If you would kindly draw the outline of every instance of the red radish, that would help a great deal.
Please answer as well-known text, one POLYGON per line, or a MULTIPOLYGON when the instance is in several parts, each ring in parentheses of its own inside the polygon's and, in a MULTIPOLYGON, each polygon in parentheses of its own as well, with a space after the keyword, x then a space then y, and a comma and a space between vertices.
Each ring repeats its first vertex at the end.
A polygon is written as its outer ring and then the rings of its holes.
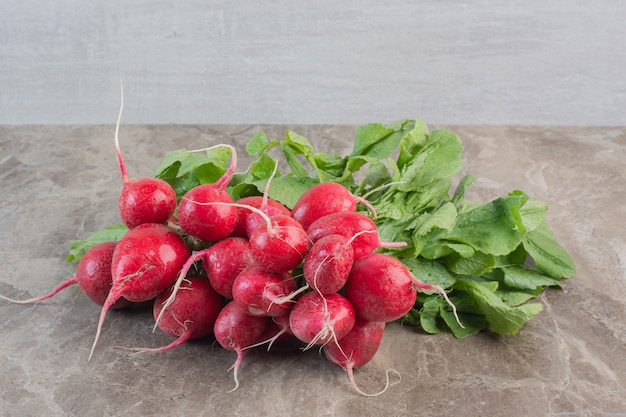
POLYGON ((214 326, 214 333, 217 341, 223 348, 237 352, 237 358, 233 366, 235 386, 231 391, 237 390, 239 384, 237 375, 239 367, 244 357, 246 347, 253 344, 258 341, 266 327, 269 319, 263 316, 253 316, 248 314, 235 302, 231 301, 223 308, 218 316, 214 326))
POLYGON ((273 317, 269 320, 266 328, 259 338, 258 342, 252 345, 247 346, 245 349, 249 349, 263 345, 268 344, 267 350, 269 351, 274 343, 281 343, 293 339, 294 336, 289 327, 289 315, 284 315, 282 316, 277 316, 273 317))
POLYGON ((406 314, 415 304, 417 292, 413 284, 414 280, 409 270, 402 262, 388 255, 376 253, 372 253, 363 257, 355 262, 346 285, 346 295, 352 303, 358 316, 368 321, 389 322, 400 318, 406 314))
POLYGON ((121 103, 115 130, 115 144, 117 157, 123 182, 123 187, 118 202, 120 216, 124 224, 130 228, 146 223, 166 223, 175 210, 177 202, 176 193, 172 186, 162 179, 149 177, 137 179, 131 179, 127 173, 125 165, 119 144, 119 128, 123 105, 123 88, 121 88, 121 103))
POLYGON ((175 281, 179 271, 190 255, 190 251, 181 237, 162 224, 148 224, 140 225, 128 231, 117 244, 113 254, 111 269, 113 282, 111 290, 103 306, 99 320, 95 339, 89 357, 91 358, 100 334, 106 313, 113 303, 122 297, 134 302, 141 302, 151 300, 168 287, 175 281))
MULTIPOLYGON (((194 252, 188 259, 183 266, 180 271, 169 297, 164 303, 164 309, 168 307, 174 300, 189 270, 195 262, 202 261, 204 268, 207 273, 208 279, 214 289, 221 295, 232 300, 232 290, 233 284, 237 276, 247 267, 254 263, 247 239, 236 237, 229 237, 218 242, 206 249, 194 252)), ((155 329, 159 323, 161 317, 156 318, 155 329)))
POLYGON ((389 322, 401 318, 412 308, 416 301, 417 289, 432 290, 437 290, 446 300, 451 305, 456 317, 456 309, 447 297, 445 291, 439 286, 421 283, 413 276, 409 270, 400 260, 388 255, 377 253, 372 253, 355 261, 345 288, 345 294, 353 305, 357 316, 369 321, 389 322))
POLYGON ((338 183, 332 182, 323 182, 312 187, 303 193, 294 206, 292 210, 292 216, 306 229, 315 221, 320 218, 329 214, 340 212, 355 212, 357 203, 365 205, 371 212, 374 217, 376 216, 375 210, 371 204, 364 199, 354 195, 344 186, 338 183))
MULTIPOLYGON (((47 294, 37 297, 25 300, 16 300, 0 295, 0 298, 10 302, 22 304, 34 303, 51 298, 65 288, 77 283, 81 290, 93 301, 102 307, 108 295, 112 285, 111 264, 113 253, 117 242, 104 242, 94 246, 85 253, 78 264, 75 275, 69 278, 47 294)), ((110 308, 117 309, 126 307, 132 304, 124 298, 121 298, 110 308)))
POLYGON ((372 394, 365 393, 359 389, 355 383, 353 369, 361 367, 368 363, 375 355, 379 348, 381 343, 385 326, 385 322, 372 322, 357 318, 352 330, 337 343, 333 341, 325 345, 323 349, 326 357, 332 362, 345 369, 352 385, 357 392, 366 396, 376 396, 382 394, 389 386, 389 378, 384 389, 378 393, 372 394))
POLYGON ((213 289, 207 279, 202 277, 193 276, 187 278, 180 288, 184 290, 179 292, 174 301, 165 309, 165 313, 161 314, 165 300, 171 295, 172 288, 162 292, 156 297, 153 307, 153 315, 155 319, 161 316, 158 326, 163 332, 176 339, 168 345, 158 348, 136 348, 132 350, 159 352, 167 351, 188 341, 201 338, 212 334, 215 322, 224 304, 222 297, 213 289))
MULTIPOLYGON (((237 209, 238 213, 238 222, 231 236, 245 237, 246 239, 249 235, 247 229, 247 218, 254 213, 245 207, 240 207, 237 209)), ((291 215, 291 211, 286 206, 275 200, 268 198, 266 204, 269 206, 268 215, 280 214, 291 215)), ((248 196, 237 200, 236 203, 245 206, 251 206, 261 210, 264 202, 264 196, 248 196)), ((255 221, 257 226, 261 220, 260 216, 258 216, 255 221)))
POLYGON ((235 280, 232 288, 233 300, 249 314, 257 316, 280 316, 288 314, 293 304, 286 302, 281 302, 280 298, 284 297, 297 289, 297 285, 295 280, 288 272, 280 273, 276 273, 268 272, 258 267, 250 267, 241 272, 235 280))
POLYGON ((209 281, 215 290, 226 298, 233 299, 232 286, 237 276, 247 267, 253 265, 254 262, 247 239, 236 237, 230 237, 218 242, 204 251, 203 264, 208 276, 209 281))
POLYGON ((328 294, 337 292, 344 286, 347 279, 354 260, 354 251, 350 240, 343 236, 335 234, 322 237, 313 244, 304 261, 303 272, 306 281, 309 286, 322 294, 328 294))
POLYGON ((288 216, 279 214, 268 219, 270 224, 264 223, 260 224, 252 233, 249 240, 252 254, 257 264, 268 271, 277 272, 285 272, 293 269, 300 264, 305 257, 309 247, 309 239, 305 231, 299 223, 294 219, 288 216))
POLYGON ((339 294, 322 295, 314 291, 304 294, 294 305, 289 315, 289 326, 294 335, 303 342, 308 344, 306 348, 316 345, 323 345, 332 341, 341 340, 352 328, 355 322, 355 312, 351 303, 347 298, 339 294))
POLYGON ((348 370, 351 375, 352 368, 357 368, 365 365, 374 357, 381 343, 385 326, 385 322, 375 322, 367 321, 361 318, 357 318, 352 329, 347 335, 340 339, 338 344, 334 342, 329 343, 324 346, 324 352, 327 358, 332 362, 348 370))
POLYGON ((215 184, 201 184, 189 190, 181 199, 178 209, 178 224, 188 234, 203 241, 216 242, 230 235, 235 228, 238 222, 237 208, 232 205, 233 201, 226 188, 236 168, 236 151, 231 145, 219 145, 231 148, 232 163, 226 173, 215 184))
POLYGON ((353 240, 352 244, 354 251, 354 260, 358 259, 378 248, 382 248, 401 247, 406 246, 406 242, 384 242, 380 241, 375 224, 369 217, 361 213, 355 212, 339 212, 327 215, 318 219, 307 228, 307 233, 309 237, 314 243, 324 236, 332 234, 338 234, 350 239, 359 232, 366 231, 353 240))
POLYGON ((232 299, 232 286, 239 273, 254 263, 247 239, 236 237, 229 237, 218 242, 206 249, 194 252, 188 259, 180 270, 174 289, 166 306, 173 300, 181 284, 188 272, 195 262, 202 261, 210 283, 217 292, 227 298, 232 299))
MULTIPOLYGON (((262 211, 270 217, 279 214, 287 216, 291 216, 291 211, 280 203, 262 196, 264 200, 259 208, 262 211)), ((259 214, 253 212, 246 216, 245 220, 246 230, 246 236, 251 236, 252 232, 264 221, 263 217, 259 214)))
POLYGON ((250 237, 257 226, 266 220, 266 216, 263 216, 260 211, 270 217, 278 214, 282 214, 287 216, 291 216, 291 211, 287 208, 269 198, 269 193, 270 185, 277 171, 278 165, 278 161, 276 161, 272 173, 266 182, 260 206, 259 207, 260 212, 258 211, 249 213, 246 217, 245 223, 246 231, 246 236, 250 237))

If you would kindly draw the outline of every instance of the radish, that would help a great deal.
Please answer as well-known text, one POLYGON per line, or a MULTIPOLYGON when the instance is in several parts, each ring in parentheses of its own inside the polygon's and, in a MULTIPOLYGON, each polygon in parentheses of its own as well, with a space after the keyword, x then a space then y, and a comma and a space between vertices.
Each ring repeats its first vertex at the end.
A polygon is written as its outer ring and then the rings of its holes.
POLYGON ((254 211, 246 215, 245 224, 246 232, 246 236, 250 237, 259 224, 260 224, 267 218, 261 213, 263 213, 270 217, 279 214, 291 217, 291 211, 281 204, 268 198, 269 194, 270 185, 277 171, 278 165, 278 161, 276 161, 272 173, 266 182, 263 195, 259 207, 259 211, 254 211))
POLYGON ((164 352, 191 340, 198 339, 212 334, 215 322, 224 304, 222 297, 213 289, 207 279, 202 277, 192 276, 186 279, 173 303, 170 304, 162 315, 163 305, 173 288, 162 292, 156 297, 153 307, 153 315, 155 319, 161 316, 158 326, 163 332, 176 339, 168 345, 158 348, 132 348, 144 352, 164 352))
MULTIPOLYGON (((333 341, 325 345, 323 348, 325 355, 329 360, 346 370, 350 381, 355 390, 362 395, 369 396, 376 396, 385 392, 390 385, 387 371, 387 382, 385 387, 382 391, 372 394, 366 393, 359 389, 355 382, 353 369, 361 367, 368 363, 375 355, 381 345, 385 323, 383 322, 372 322, 357 318, 352 330, 338 342, 333 341)), ((392 371, 399 375, 396 370, 390 370, 392 371)))
POLYGON ((374 217, 376 216, 375 208, 366 200, 354 195, 345 187, 339 183, 331 182, 323 182, 312 187, 303 193, 294 206, 292 210, 292 216, 306 229, 315 221, 320 218, 329 214, 340 212, 355 212, 357 203, 365 205, 371 212, 374 217))
POLYGON ((315 345, 323 345, 332 341, 338 341, 351 330, 355 322, 355 310, 347 298, 339 294, 322 295, 314 291, 304 294, 294 305, 289 315, 289 326, 293 334, 301 341, 308 344, 305 350, 315 345))
MULTIPOLYGON (((263 210, 264 196, 248 196, 237 200, 236 203, 245 206, 251 206, 262 210, 270 215, 278 214, 291 215, 291 211, 286 206, 275 200, 268 198, 266 202, 268 210, 263 210)), ((254 213, 245 207, 238 207, 238 223, 231 235, 232 236, 245 237, 246 239, 249 235, 247 228, 249 215, 254 213)), ((254 221, 257 226, 262 220, 259 215, 254 221)), ((254 228, 253 222, 251 220, 250 228, 254 228)))
MULTIPOLYGON (((287 216, 291 216, 290 210, 277 201, 270 199, 264 196, 261 204, 259 208, 261 211, 271 217, 279 214, 287 216)), ((245 217, 246 232, 246 236, 251 236, 252 232, 262 223, 264 222, 264 218, 258 213, 252 212, 245 217)))
POLYGON ((390 248, 406 246, 406 242, 384 242, 380 241, 375 224, 369 217, 361 213, 355 212, 337 212, 322 217, 313 222, 307 229, 307 233, 309 237, 314 243, 322 237, 332 234, 339 234, 349 239, 361 231, 367 231, 367 233, 362 233, 351 242, 354 250, 354 260, 358 259, 378 248, 390 248))
POLYGON ((297 286, 295 279, 287 272, 281 273, 276 273, 268 272, 258 267, 250 267, 241 272, 235 280, 232 288, 233 300, 249 314, 257 316, 280 316, 288 314, 293 304, 281 302, 280 298, 285 296, 296 290, 297 286))
POLYGON ((233 200, 226 190, 227 186, 231 179, 236 167, 236 151, 231 145, 218 145, 228 147, 231 151, 231 164, 227 171, 216 183, 199 185, 189 190, 181 199, 178 209, 178 224, 188 234, 203 241, 216 242, 230 235, 234 230, 238 222, 237 208, 232 206, 233 200), (214 204, 216 203, 228 203, 226 204, 214 204))
POLYGON ((294 337, 289 327, 289 315, 284 315, 280 316, 274 316, 269 320, 265 329, 259 338, 259 341, 244 348, 245 350, 263 345, 268 344, 267 350, 269 351, 274 343, 282 343, 290 340, 294 337))
POLYGON ((321 294, 328 294, 338 292, 345 284, 348 278, 354 259, 354 251, 350 240, 341 235, 335 234, 331 234, 321 238, 314 243, 308 253, 304 261, 303 272, 307 284, 321 294))
POLYGON ((305 257, 309 247, 309 239, 306 232, 296 220, 286 215, 279 214, 266 219, 266 222, 259 225, 252 233, 249 240, 253 257, 258 265, 269 271, 276 272, 285 272, 293 269, 300 264, 305 257))
POLYGON ((254 264, 248 241, 246 239, 237 237, 230 237, 218 242, 204 251, 203 264, 208 276, 209 281, 215 290, 226 298, 233 299, 232 289, 233 284, 237 276, 246 268, 254 264))
POLYGON ((128 231, 117 244, 113 254, 111 265, 112 281, 112 287, 107 298, 104 303, 98 323, 96 335, 89 357, 91 358, 99 337, 106 313, 113 303, 122 297, 134 302, 141 302, 151 300, 168 287, 175 281, 178 273, 185 262, 190 257, 190 252, 182 238, 164 225, 147 223, 140 225, 128 231))
POLYGON ((246 352, 244 349, 258 341, 266 327, 269 319, 264 316, 254 316, 250 315, 235 302, 231 301, 223 308, 218 316, 214 325, 214 334, 217 341, 223 348, 237 352, 237 358, 232 368, 235 382, 235 386, 231 392, 237 389, 239 385, 237 373, 246 352))
MULTIPOLYGON (((112 285, 111 264, 113 253, 116 246, 116 242, 104 242, 94 246, 86 252, 79 262, 74 275, 60 284, 48 294, 25 300, 16 300, 0 295, 0 298, 10 302, 22 304, 34 303, 51 298, 62 290, 74 284, 78 284, 81 289, 92 301, 101 306, 103 305, 108 295, 112 285)), ((110 307, 114 309, 124 308, 132 304, 124 298, 121 298, 110 307)))
POLYGON ((177 199, 175 191, 171 185, 162 179, 149 177, 137 179, 131 179, 127 173, 125 165, 119 144, 119 129, 123 105, 123 88, 121 88, 121 103, 115 130, 115 144, 117 157, 123 182, 123 187, 118 202, 120 216, 123 222, 127 227, 132 228, 145 223, 156 223, 165 224, 176 209, 177 199))
POLYGON ((452 307, 456 318, 462 326, 456 314, 456 308, 449 300, 443 288, 435 285, 425 284, 418 281, 401 261, 389 255, 378 253, 372 253, 355 261, 346 284, 345 291, 346 296, 354 307, 357 316, 369 321, 388 322, 396 320, 402 317, 412 308, 416 301, 417 289, 428 290, 437 290, 452 307))
MULTIPOLYGON (((171 293, 164 303, 162 312, 173 302, 189 270, 195 262, 201 260, 208 277, 208 279, 214 289, 221 295, 228 299, 232 299, 232 289, 234 281, 241 271, 254 263, 247 239, 236 237, 230 237, 216 243, 207 249, 195 252, 191 255, 182 267, 174 284, 171 293)), ((155 330, 161 320, 161 315, 156 317, 155 330)))
MULTIPOLYGON (((189 270, 195 262, 202 261, 204 268, 207 273, 208 279, 212 286, 218 293, 227 298, 232 299, 232 286, 237 275, 247 267, 254 263, 247 239, 236 237, 229 237, 218 242, 206 249, 194 252, 187 260, 180 271, 173 291, 169 300, 173 300, 178 290, 189 270)), ((165 306, 169 305, 169 301, 165 306)))

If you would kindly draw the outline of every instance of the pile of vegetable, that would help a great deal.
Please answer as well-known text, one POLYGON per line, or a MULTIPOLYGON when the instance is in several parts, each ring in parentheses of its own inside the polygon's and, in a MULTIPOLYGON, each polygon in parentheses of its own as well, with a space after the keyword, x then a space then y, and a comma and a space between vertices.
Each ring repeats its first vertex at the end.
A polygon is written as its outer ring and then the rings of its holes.
POLYGON ((153 302, 155 326, 174 338, 171 344, 157 348, 134 348, 143 351, 166 351, 192 339, 213 336, 221 346, 237 353, 233 376, 238 387, 237 369, 249 348, 295 340, 301 349, 320 348, 328 359, 346 370, 356 390, 351 370, 370 362, 380 345, 386 322, 401 321, 433 334, 445 328, 459 339, 485 330, 500 334, 514 334, 543 307, 532 300, 548 287, 561 287, 561 281, 576 272, 571 257, 553 236, 545 220, 547 206, 518 190, 489 202, 469 202, 464 194, 474 179, 470 174, 452 184, 461 167, 462 143, 454 133, 444 129, 429 131, 422 120, 403 120, 387 126, 375 123, 358 128, 350 155, 318 152, 306 138, 288 129, 283 139, 271 138, 261 131, 248 141, 245 151, 254 159, 245 171, 238 172, 236 149, 224 144, 201 150, 175 150, 165 155, 152 178, 131 179, 127 174, 118 140, 119 119, 115 139, 123 186, 119 201, 121 224, 114 224, 82 240, 71 241, 68 261, 78 261, 76 274, 46 295, 19 302, 36 302, 48 298, 75 283, 102 309, 92 350, 93 355, 107 311, 139 302, 153 302))

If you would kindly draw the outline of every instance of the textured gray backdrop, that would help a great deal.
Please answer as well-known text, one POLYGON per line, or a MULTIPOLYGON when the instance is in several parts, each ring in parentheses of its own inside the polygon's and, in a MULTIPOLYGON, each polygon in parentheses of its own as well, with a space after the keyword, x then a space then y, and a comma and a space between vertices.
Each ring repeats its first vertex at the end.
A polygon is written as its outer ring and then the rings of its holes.
POLYGON ((614 0, 442 1, 326 1, 84 0, 0 0, 0 124, 70 124, 114 123, 119 105, 119 79, 124 80, 126 105, 122 123, 346 123, 387 122, 406 117, 421 117, 429 123, 477 124, 625 125, 626 113, 626 2, 614 0))

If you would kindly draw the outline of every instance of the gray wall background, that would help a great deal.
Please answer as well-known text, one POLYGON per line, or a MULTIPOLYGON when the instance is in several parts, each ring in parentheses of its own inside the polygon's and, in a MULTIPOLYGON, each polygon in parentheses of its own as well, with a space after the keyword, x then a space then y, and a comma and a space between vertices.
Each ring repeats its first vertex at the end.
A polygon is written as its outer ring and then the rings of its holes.
POLYGON ((333 123, 352 124, 420 117, 430 123, 475 124, 625 125, 626 117, 626 2, 614 0, 443 1, 378 1, 374 0, 322 1, 75 0, 0 0, 0 124, 86 124, 115 123, 119 104, 119 80, 124 80, 125 108, 122 123, 333 123))

